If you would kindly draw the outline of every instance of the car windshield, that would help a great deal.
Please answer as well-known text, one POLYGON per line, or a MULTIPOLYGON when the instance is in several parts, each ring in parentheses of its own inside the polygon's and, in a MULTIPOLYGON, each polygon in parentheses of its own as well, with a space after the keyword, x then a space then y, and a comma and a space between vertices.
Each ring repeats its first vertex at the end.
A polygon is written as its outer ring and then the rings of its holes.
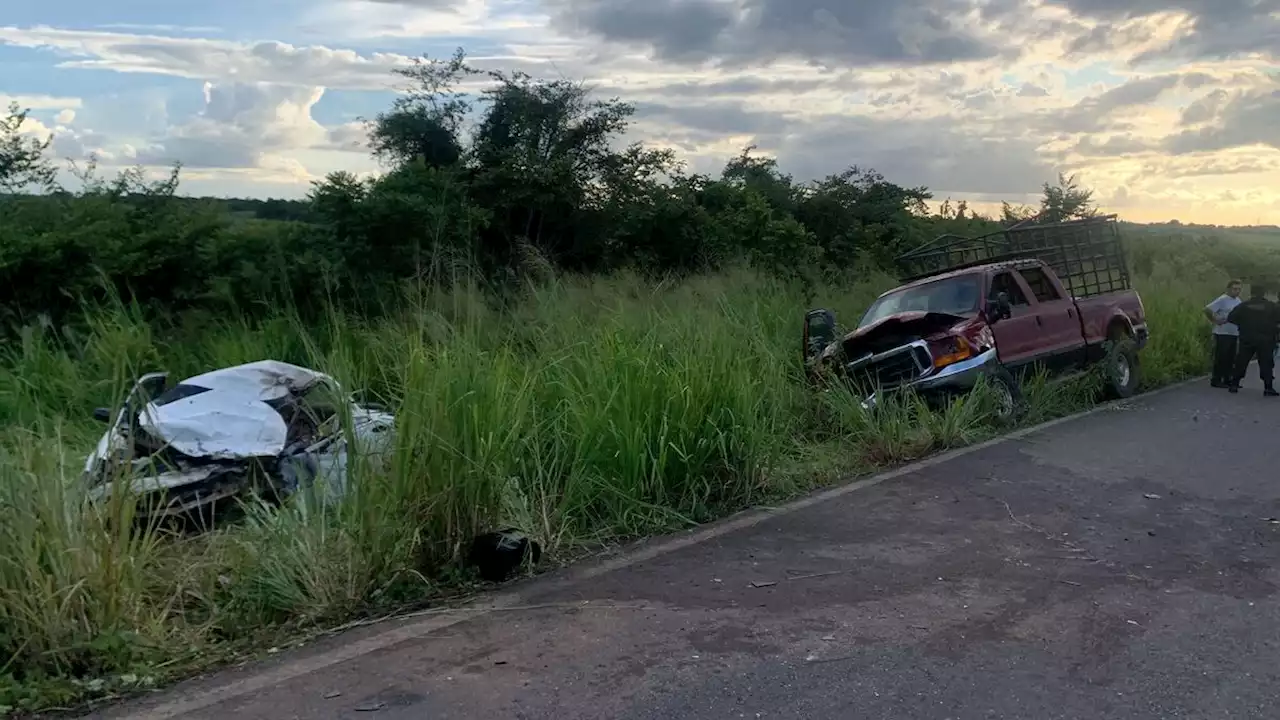
POLYGON ((935 281, 892 292, 876 300, 868 309, 859 323, 859 327, 865 327, 897 313, 908 312, 927 312, 963 315, 977 311, 980 297, 979 275, 970 274, 935 281))

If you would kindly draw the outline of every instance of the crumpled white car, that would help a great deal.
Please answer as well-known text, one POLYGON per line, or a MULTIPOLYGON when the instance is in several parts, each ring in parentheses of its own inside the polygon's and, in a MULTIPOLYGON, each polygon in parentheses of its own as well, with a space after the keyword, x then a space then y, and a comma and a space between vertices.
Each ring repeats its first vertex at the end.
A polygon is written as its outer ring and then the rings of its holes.
POLYGON ((396 418, 376 406, 358 403, 344 395, 334 378, 314 370, 274 360, 264 360, 204 373, 169 386, 167 373, 150 373, 139 378, 113 419, 110 409, 97 408, 95 418, 111 424, 85 462, 84 475, 91 501, 104 502, 122 489, 139 496, 138 514, 145 517, 172 517, 212 509, 220 502, 256 491, 268 491, 281 499, 321 479, 328 499, 345 495, 349 449, 342 418, 349 412, 356 449, 363 454, 391 452, 396 418))

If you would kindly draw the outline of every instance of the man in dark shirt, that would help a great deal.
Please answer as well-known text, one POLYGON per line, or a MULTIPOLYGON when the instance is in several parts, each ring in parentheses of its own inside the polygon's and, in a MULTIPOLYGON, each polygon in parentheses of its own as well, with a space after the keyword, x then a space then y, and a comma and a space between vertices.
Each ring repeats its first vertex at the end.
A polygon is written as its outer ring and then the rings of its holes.
POLYGON ((1256 355, 1260 376, 1264 384, 1264 396, 1280 395, 1273 387, 1274 375, 1274 355, 1280 321, 1280 306, 1265 297, 1267 288, 1260 284, 1251 284, 1251 298, 1239 304, 1228 314, 1228 322, 1235 324, 1239 329, 1240 342, 1233 375, 1229 388, 1230 393, 1236 393, 1251 361, 1256 355))

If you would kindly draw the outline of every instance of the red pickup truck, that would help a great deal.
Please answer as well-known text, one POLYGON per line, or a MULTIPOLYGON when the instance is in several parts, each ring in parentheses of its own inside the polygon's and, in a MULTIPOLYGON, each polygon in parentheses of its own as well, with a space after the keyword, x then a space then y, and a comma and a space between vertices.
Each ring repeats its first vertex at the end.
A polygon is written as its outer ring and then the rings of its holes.
MULTIPOLYGON (((987 252, 986 261, 952 263, 954 269, 929 272, 881 295, 867 310, 855 329, 837 340, 833 313, 822 309, 809 311, 805 327, 805 361, 812 377, 832 372, 868 395, 864 403, 874 403, 876 392, 910 386, 928 398, 943 398, 970 390, 981 376, 986 376, 1000 397, 1002 414, 1015 412, 1020 396, 1020 378, 1026 370, 1043 368, 1054 374, 1072 373, 1105 361, 1108 391, 1115 397, 1129 397, 1138 387, 1138 351, 1147 343, 1148 331, 1142 300, 1128 285, 1128 275, 1112 224, 1112 237, 1087 237, 1110 218, 1042 226, 1034 244, 1010 231, 1003 231, 997 253, 987 252), (1040 254, 1077 259, 1059 264, 1072 271, 1082 292, 1073 293, 1040 254), (1071 252, 1045 252, 1048 227, 1069 230, 1071 252), (1000 260, 1000 254, 1022 256, 1000 260)), ((913 259, 932 258, 937 266, 938 247, 913 259)), ((971 246, 964 256, 973 257, 971 246)))

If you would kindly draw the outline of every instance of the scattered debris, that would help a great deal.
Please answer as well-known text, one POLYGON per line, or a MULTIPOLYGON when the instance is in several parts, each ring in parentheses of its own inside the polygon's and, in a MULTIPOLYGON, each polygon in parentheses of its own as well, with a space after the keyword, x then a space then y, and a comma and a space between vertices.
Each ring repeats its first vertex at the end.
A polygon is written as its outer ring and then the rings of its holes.
MULTIPOLYGON (((850 570, 839 570, 801 575, 790 575, 783 579, 788 582, 793 581, 804 580, 831 576, 853 572, 850 570)), ((763 588, 777 585, 779 581, 752 581, 749 587, 758 588, 763 588)), ((720 579, 713 579, 713 582, 721 582, 720 579)))
POLYGON ((811 655, 805 658, 805 662, 812 664, 820 664, 845 661, 856 659, 857 656, 853 655, 849 655, 829 658, 821 658, 811 655))
POLYGON ((356 449, 365 456, 389 449, 395 427, 395 417, 374 406, 359 404, 344 396, 336 380, 318 371, 273 360, 264 360, 208 372, 169 386, 166 372, 140 376, 114 416, 108 408, 97 408, 95 418, 110 425, 86 460, 83 476, 93 502, 103 503, 122 490, 138 497, 140 518, 208 518, 217 504, 257 491, 268 499, 281 500, 322 478, 328 501, 345 495, 349 445, 343 422, 348 416, 356 449))
POLYGON ((539 543, 529 538, 516 528, 507 528, 499 531, 484 533, 473 538, 467 562, 478 569, 481 577, 488 582, 501 582, 509 577, 524 564, 527 557, 534 566, 541 560, 541 548, 539 543))
POLYGON ((833 571, 794 576, 790 576, 785 579, 788 581, 794 581, 819 578, 843 574, 852 571, 844 570, 839 570, 837 571, 833 571))

